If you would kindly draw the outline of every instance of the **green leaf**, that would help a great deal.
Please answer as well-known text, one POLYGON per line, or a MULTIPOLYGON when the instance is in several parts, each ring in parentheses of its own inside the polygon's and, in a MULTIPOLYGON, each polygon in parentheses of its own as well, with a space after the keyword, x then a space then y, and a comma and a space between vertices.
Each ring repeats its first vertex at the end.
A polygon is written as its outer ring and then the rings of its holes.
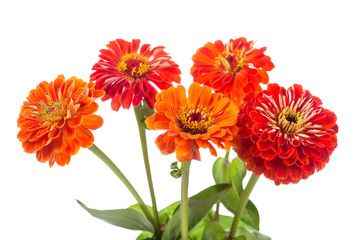
MULTIPOLYGON (((131 209, 135 210, 140 213, 144 216, 145 216, 145 215, 142 209, 138 204, 133 204, 135 205, 132 205, 128 208, 131 209)), ((153 213, 153 211, 151 206, 147 205, 146 204, 147 209, 151 212, 152 215, 153 213)))
MULTIPOLYGON (((189 198, 189 221, 188 228, 191 229, 200 222, 203 217, 211 210, 212 206, 224 196, 231 188, 231 184, 219 184, 210 187, 189 198)), ((179 237, 180 233, 180 212, 178 207, 177 209, 168 223, 162 237, 162 240, 175 240, 179 237)))
POLYGON ((230 231, 231 226, 233 221, 233 217, 229 216, 221 215, 219 215, 219 223, 226 231, 230 231))
POLYGON ((245 163, 237 157, 233 159, 230 166, 230 175, 233 186, 237 192, 239 196, 241 196, 243 189, 243 187, 242 182, 246 174, 246 170, 245 163))
POLYGON ((208 214, 194 227, 189 231, 189 239, 192 240, 200 240, 204 238, 202 238, 203 232, 205 228, 210 222, 214 221, 214 211, 212 210, 210 210, 208 214))
POLYGON ((91 209, 87 207, 84 204, 77 200, 80 206, 82 207, 93 216, 113 225, 133 230, 141 230, 149 232, 154 232, 154 229, 151 223, 141 214, 137 211, 133 209, 128 209, 106 210, 101 210, 91 209))
MULTIPOLYGON (((213 175, 214 179, 217 184, 229 183, 231 184, 232 183, 231 179, 230 168, 231 163, 223 158, 219 157, 215 162, 213 166, 213 175)), ((238 201, 239 203, 240 197, 234 189, 230 189, 232 190, 228 192, 225 197, 221 199, 222 204, 224 205, 226 209, 233 213, 235 213, 237 206, 238 201)))
POLYGON ((149 108, 147 104, 144 100, 144 104, 142 106, 140 103, 139 107, 140 105, 140 111, 142 115, 145 119, 154 114, 155 112, 155 110, 150 108, 150 106, 149 108))
POLYGON ((167 224, 169 220, 170 219, 171 219, 175 211, 180 204, 179 200, 166 207, 160 211, 159 212, 160 223, 165 224, 167 224))
POLYGON ((253 203, 253 202, 249 200, 246 206, 242 216, 241 221, 247 225, 254 230, 259 230, 259 222, 260 220, 258 211, 256 207, 253 203))
POLYGON ((143 232, 135 239, 138 240, 149 240, 153 239, 153 234, 149 232, 143 232))
POLYGON ((226 240, 226 234, 225 230, 219 223, 215 222, 212 222, 208 224, 204 230, 202 239, 207 240, 226 240))
POLYGON ((230 162, 221 157, 219 157, 215 162, 213 166, 213 175, 214 179, 217 184, 230 183, 231 183, 230 172, 230 162))
POLYGON ((238 237, 233 239, 240 240, 271 240, 271 238, 257 231, 253 231, 248 229, 249 228, 243 227, 239 227, 238 232, 238 237))
POLYGON ((177 179, 178 179, 182 176, 182 172, 178 169, 174 169, 176 170, 172 170, 170 173, 171 176, 177 179))
MULTIPOLYGON (((236 213, 237 206, 240 200, 240 196, 243 190, 242 182, 246 174, 246 170, 245 163, 237 157, 232 160, 231 163, 223 158, 218 158, 215 162, 213 168, 213 173, 214 179, 217 184, 226 183, 232 183, 233 187, 229 193, 227 193, 225 197, 221 199, 222 204, 224 205, 227 210, 234 214, 236 213)), ((255 230, 259 230, 259 214, 257 209, 253 203, 249 200, 247 204, 244 212, 241 219, 242 224, 246 224, 251 228, 255 230)))

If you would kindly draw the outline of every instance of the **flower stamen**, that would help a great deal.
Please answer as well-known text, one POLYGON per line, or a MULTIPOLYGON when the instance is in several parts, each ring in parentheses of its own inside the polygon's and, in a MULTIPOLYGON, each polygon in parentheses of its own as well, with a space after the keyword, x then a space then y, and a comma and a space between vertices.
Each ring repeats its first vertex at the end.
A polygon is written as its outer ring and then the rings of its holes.
POLYGON ((241 50, 235 49, 233 52, 227 45, 226 47, 226 51, 222 52, 219 56, 215 58, 216 66, 217 66, 225 72, 237 72, 243 68, 247 63, 246 62, 246 58, 245 47, 241 50))
POLYGON ((282 112, 278 114, 277 121, 277 125, 280 127, 281 131, 289 135, 294 135, 298 133, 302 128, 303 130, 304 118, 304 114, 288 107, 287 107, 282 110, 282 112))
POLYGON ((195 108, 195 107, 191 105, 186 105, 188 106, 182 107, 180 108, 178 112, 179 117, 178 119, 182 128, 184 132, 188 132, 192 134, 201 134, 206 133, 208 128, 215 122, 212 112, 207 110, 207 108, 200 105, 195 108))
POLYGON ((39 119, 45 122, 52 123, 58 122, 64 119, 67 114, 67 106, 63 100, 59 99, 59 102, 54 101, 50 101, 50 103, 47 103, 43 100, 39 101, 38 103, 39 107, 35 107, 33 111, 30 112, 39 119))
POLYGON ((131 53, 124 55, 121 59, 121 60, 117 65, 117 71, 124 75, 135 78, 138 78, 143 76, 147 73, 150 68, 148 59, 146 57, 136 53, 131 53))

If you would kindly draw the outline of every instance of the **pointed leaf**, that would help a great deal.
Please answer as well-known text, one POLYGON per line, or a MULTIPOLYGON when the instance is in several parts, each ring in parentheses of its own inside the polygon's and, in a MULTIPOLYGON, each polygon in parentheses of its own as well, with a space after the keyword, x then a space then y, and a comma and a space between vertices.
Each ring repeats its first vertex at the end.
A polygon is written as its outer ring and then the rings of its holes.
MULTIPOLYGON (((221 201, 227 210, 234 214, 236 213, 237 206, 240 200, 240 196, 243 190, 242 182, 246 174, 246 170, 245 163, 237 157, 232 160, 231 163, 223 158, 218 158, 215 162, 213 168, 213 173, 214 179, 216 183, 232 183, 233 187, 231 191, 225 195, 225 197, 221 199, 221 201)), ((255 230, 259 230, 259 214, 257 209, 253 203, 249 200, 242 216, 241 221, 255 230)))
POLYGON ((230 162, 221 157, 219 157, 215 162, 213 166, 213 175, 214 179, 217 184, 230 183, 231 183, 230 172, 230 162))
MULTIPOLYGON (((135 204, 130 206, 129 205, 128 209, 132 209, 135 210, 140 213, 144 216, 145 216, 143 211, 141 207, 137 204, 135 204)), ((153 211, 151 206, 147 205, 146 204, 147 209, 151 212, 152 215, 153 213, 153 211)))
POLYGON ((82 207, 93 216, 113 225, 133 230, 141 230, 149 232, 154 232, 154 229, 151 223, 140 213, 133 209, 128 209, 106 210, 101 210, 91 209, 87 207, 84 204, 77 200, 80 206, 82 207))
MULTIPOLYGON (((217 184, 223 184, 223 183, 227 184, 232 183, 231 179, 230 168, 231 163, 224 158, 220 157, 215 162, 213 166, 213 175, 214 179, 217 184)), ((221 201, 225 208, 229 210, 230 212, 235 213, 237 206, 238 201, 239 203, 240 198, 236 191, 235 192, 233 188, 221 200, 221 201)))
MULTIPOLYGON (((231 184, 219 184, 210 187, 189 198, 189 222, 188 226, 191 230, 196 224, 200 222, 203 217, 211 210, 212 206, 224 196, 231 188, 231 184)), ((180 233, 180 213, 179 209, 177 209, 168 223, 162 237, 162 240, 175 240, 179 237, 180 233)))
POLYGON ((204 238, 202 238, 203 232, 205 228, 210 222, 214 221, 214 211, 212 210, 210 210, 208 214, 194 227, 189 231, 189 240, 200 240, 204 238))
POLYGON ((242 182, 246 174, 246 168, 245 164, 242 160, 237 157, 231 161, 230 168, 230 175, 233 185, 237 192, 239 196, 241 196, 243 189, 243 187, 242 182))
POLYGON ((160 211, 159 212, 159 218, 161 223, 165 224, 171 219, 173 215, 180 203, 181 202, 177 201, 170 205, 160 211))
POLYGON ((224 229, 219 223, 215 222, 212 222, 208 224, 204 230, 202 239, 207 240, 226 240, 226 234, 224 229))
POLYGON ((260 223, 259 213, 256 207, 253 203, 253 202, 249 200, 246 206, 242 216, 241 221, 242 221, 250 227, 248 228, 251 228, 258 231, 259 229, 259 221, 260 223))

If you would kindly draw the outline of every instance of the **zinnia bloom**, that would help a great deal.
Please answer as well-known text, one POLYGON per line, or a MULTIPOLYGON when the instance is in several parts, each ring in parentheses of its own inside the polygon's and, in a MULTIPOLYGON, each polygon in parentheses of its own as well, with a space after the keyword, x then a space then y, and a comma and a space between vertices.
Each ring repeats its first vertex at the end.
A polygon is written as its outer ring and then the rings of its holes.
POLYGON ((322 103, 320 99, 314 96, 307 90, 303 90, 302 86, 296 84, 287 90, 276 84, 269 84, 267 90, 257 93, 249 93, 243 98, 244 103, 243 108, 238 116, 237 123, 239 131, 233 142, 236 151, 241 159, 247 163, 247 169, 258 175, 264 174, 268 178, 275 181, 275 185, 294 183, 298 183, 301 179, 305 179, 316 172, 324 168, 329 161, 329 157, 337 146, 337 137, 338 127, 336 123, 337 118, 334 113, 322 107, 322 103))
POLYGON ((209 148, 210 152, 213 156, 217 156, 216 151, 212 144, 213 143, 219 147, 229 151, 230 147, 230 142, 237 133, 236 120, 238 109, 230 100, 221 94, 213 93, 211 88, 206 86, 202 87, 198 83, 194 83, 189 87, 188 94, 188 98, 186 98, 186 92, 184 87, 180 85, 176 88, 172 87, 157 94, 155 107, 156 111, 153 115, 146 119, 146 123, 148 128, 156 130, 161 129, 167 131, 159 136, 155 142, 162 154, 166 155, 175 152, 178 162, 189 161, 193 159, 200 160, 200 155, 199 148, 209 148))
POLYGON ((194 64, 191 69, 191 74, 193 77, 195 82, 212 87, 217 92, 222 93, 227 97, 231 99, 235 104, 239 106, 244 95, 250 91, 256 92, 261 90, 260 83, 267 84, 269 80, 267 72, 273 69, 275 65, 271 62, 271 58, 263 54, 267 47, 265 47, 258 49, 253 48, 254 42, 251 41, 247 42, 246 38, 242 37, 234 40, 230 39, 229 43, 225 44, 222 41, 218 40, 213 43, 209 42, 197 50, 196 54, 192 57, 194 64))
POLYGON ((153 108, 157 91, 153 84, 160 89, 166 89, 172 86, 172 82, 180 83, 180 70, 175 62, 171 61, 171 57, 164 51, 162 46, 156 47, 152 49, 149 44, 142 45, 139 51, 140 40, 135 39, 130 42, 125 41, 121 39, 116 39, 107 45, 108 49, 104 49, 100 50, 101 54, 98 56, 101 58, 93 67, 94 72, 90 77, 91 81, 95 81, 97 89, 105 90, 106 94, 102 99, 104 101, 112 98, 111 105, 113 110, 118 111, 121 106, 125 109, 129 109, 132 103, 136 108, 141 102, 143 98, 152 110, 153 108))
POLYGON ((51 168, 55 161, 58 165, 63 166, 68 164, 71 157, 78 152, 80 147, 87 148, 93 145, 94 139, 93 135, 90 130, 94 130, 102 126, 103 120, 100 116, 93 114, 98 110, 98 105, 92 99, 101 97, 105 94, 104 91, 96 90, 93 82, 87 83, 74 77, 66 80, 62 74, 53 81, 49 83, 45 81, 41 82, 35 89, 31 90, 27 99, 22 106, 17 123, 20 130, 17 136, 21 142, 25 152, 30 153, 36 152, 36 157, 39 162, 48 162, 51 168))

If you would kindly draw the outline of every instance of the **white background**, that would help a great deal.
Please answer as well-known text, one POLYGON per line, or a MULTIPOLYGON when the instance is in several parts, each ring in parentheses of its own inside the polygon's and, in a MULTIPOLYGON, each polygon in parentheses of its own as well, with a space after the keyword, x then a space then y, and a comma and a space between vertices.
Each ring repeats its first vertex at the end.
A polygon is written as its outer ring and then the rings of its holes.
MULTIPOLYGON (((0 8, 1 127, 0 138, 1 155, 0 170, 0 239, 106 239, 134 239, 139 233, 110 225, 92 217, 77 204, 75 199, 79 199, 89 207, 101 209, 125 208, 134 203, 134 199, 112 172, 87 149, 81 149, 68 166, 62 168, 56 165, 51 169, 45 164, 37 162, 34 154, 25 154, 16 136, 18 131, 16 124, 21 105, 30 91, 42 80, 53 81, 59 73, 67 77, 76 76, 88 81, 92 65, 98 60, 99 50, 112 40, 119 38, 130 40, 135 37, 154 46, 163 45, 182 70, 182 84, 187 87, 192 81, 189 71, 192 64, 191 57, 197 49, 209 41, 234 39, 242 36, 255 41, 257 48, 267 46, 266 54, 271 57, 276 67, 270 74, 270 81, 287 87, 297 82, 323 100, 324 106, 337 114, 340 131, 338 135, 339 145, 325 169, 296 185, 275 186, 273 182, 261 177, 251 196, 259 210, 261 231, 276 240, 356 239, 354 235, 356 209, 355 198, 355 122, 355 17, 353 1, 201 1, 63 1, 1 1, 0 8)), ((100 102, 99 114, 105 118, 104 126, 94 132, 96 145, 110 156, 131 181, 146 202, 150 203, 133 110, 111 111, 109 102, 100 102)), ((151 165, 159 209, 179 199, 180 181, 169 176, 169 165, 175 160, 174 156, 161 156, 153 141, 160 132, 149 131, 148 136, 151 165)), ((192 164, 189 194, 192 195, 213 184, 211 170, 214 159, 206 150, 202 150, 203 160, 192 164)), ((219 151, 221 157, 225 152, 219 151)))

